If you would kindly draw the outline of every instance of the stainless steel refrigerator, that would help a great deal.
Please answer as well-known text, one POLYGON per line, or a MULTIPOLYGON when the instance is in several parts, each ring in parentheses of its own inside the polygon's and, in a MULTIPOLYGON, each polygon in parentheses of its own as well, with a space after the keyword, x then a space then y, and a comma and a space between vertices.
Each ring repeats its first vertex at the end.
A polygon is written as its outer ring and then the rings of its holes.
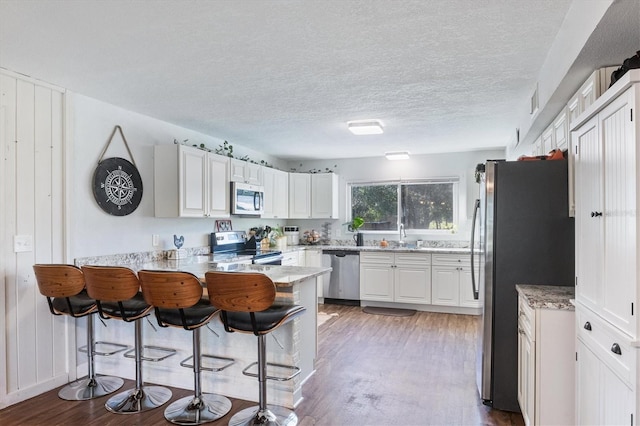
POLYGON ((487 161, 482 172, 477 172, 480 182, 480 197, 476 204, 475 217, 480 228, 472 234, 472 247, 479 248, 474 261, 479 263, 480 274, 473 279, 474 290, 483 303, 482 320, 480 324, 478 348, 478 385, 483 403, 497 409, 509 411, 520 411, 517 399, 517 349, 518 325, 516 284, 528 284, 569 286, 574 284, 574 220, 568 216, 567 161, 487 161))

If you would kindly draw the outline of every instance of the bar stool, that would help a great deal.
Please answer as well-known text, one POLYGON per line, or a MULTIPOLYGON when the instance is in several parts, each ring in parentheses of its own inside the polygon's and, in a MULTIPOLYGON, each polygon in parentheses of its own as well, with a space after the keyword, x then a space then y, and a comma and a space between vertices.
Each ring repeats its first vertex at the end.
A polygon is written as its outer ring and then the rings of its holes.
POLYGON ((57 264, 35 264, 33 268, 40 293, 46 297, 50 311, 54 315, 68 315, 75 318, 87 316, 87 332, 86 336, 87 344, 88 375, 65 386, 59 391, 58 396, 65 400, 87 400, 100 397, 114 392, 123 386, 124 382, 121 378, 112 376, 96 375, 94 363, 95 345, 93 334, 93 314, 98 312, 96 302, 86 294, 84 276, 81 270, 73 265, 57 264))
MULTIPOLYGON (((138 272, 143 294, 145 301, 154 307, 158 324, 163 327, 172 326, 192 331, 194 386, 194 395, 182 398, 174 402, 166 408, 164 414, 166 419, 172 423, 184 425, 197 425, 217 420, 223 417, 231 410, 232 404, 228 398, 215 394, 206 394, 201 392, 201 370, 206 368, 201 367, 201 360, 200 327, 204 326, 220 311, 207 300, 202 298, 203 290, 202 285, 196 276, 187 272, 153 271, 142 270, 138 272)), ((224 358, 226 365, 216 370, 219 371, 233 364, 234 359, 224 358)), ((180 363, 183 365, 190 357, 180 363)))
POLYGON ((105 407, 112 412, 122 414, 129 414, 143 412, 161 406, 171 398, 172 394, 170 389, 159 386, 144 386, 142 376, 142 325, 141 320, 151 312, 152 307, 144 301, 140 288, 139 280, 133 271, 129 268, 113 266, 90 266, 86 265, 81 267, 84 272, 88 295, 96 300, 99 313, 103 318, 110 318, 122 320, 126 322, 135 322, 135 341, 136 387, 113 396, 105 403, 105 407))
MULTIPOLYGON (((283 407, 271 405, 267 405, 266 379, 290 380, 300 372, 299 368, 293 366, 294 373, 286 377, 272 377, 267 375, 266 348, 266 335, 305 312, 305 308, 297 305, 274 305, 276 293, 275 285, 266 275, 258 273, 208 272, 205 275, 210 303, 221 309, 220 317, 227 332, 235 332, 252 333, 258 337, 258 361, 259 405, 245 409, 237 413, 231 419, 228 425, 296 425, 298 420, 294 412, 283 407)), ((246 371, 255 363, 244 369, 243 374, 256 376, 246 371)))

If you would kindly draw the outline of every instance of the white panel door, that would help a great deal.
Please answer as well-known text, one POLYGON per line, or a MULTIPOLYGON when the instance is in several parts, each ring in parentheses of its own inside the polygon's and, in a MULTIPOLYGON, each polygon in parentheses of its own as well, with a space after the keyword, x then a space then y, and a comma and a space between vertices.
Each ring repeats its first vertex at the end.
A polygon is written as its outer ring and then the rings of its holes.
POLYGON ((632 91, 627 91, 625 95, 619 97, 599 114, 603 152, 604 207, 601 219, 604 225, 604 255, 603 288, 601 306, 607 319, 632 336, 636 336, 636 323, 632 314, 632 304, 636 299, 636 185, 636 163, 635 136, 630 111, 632 103, 632 91))
POLYGON ((394 301, 394 294, 393 290, 394 284, 394 277, 393 268, 389 265, 360 264, 360 300, 385 301, 394 301))
POLYGON ((594 118, 581 127, 573 136, 577 146, 577 151, 575 157, 575 187, 576 215, 575 219, 576 231, 576 273, 577 279, 576 296, 582 303, 595 309, 599 299, 598 292, 601 286, 602 278, 603 260, 602 245, 603 221, 600 215, 603 209, 601 160, 602 156, 599 135, 598 118, 594 118))
POLYGON ((459 275, 460 277, 459 267, 455 266, 446 266, 432 265, 432 303, 435 305, 458 306, 459 302, 459 275))
POLYGON ((311 175, 303 173, 289 173, 289 218, 310 218, 311 212, 311 175))
POLYGON ((229 158, 221 155, 208 154, 208 189, 207 196, 208 202, 208 216, 215 217, 230 217, 230 194, 229 167, 230 163, 229 158))
POLYGON ((182 217, 204 217, 206 212, 206 193, 207 183, 206 178, 207 156, 207 151, 180 146, 179 174, 180 184, 180 210, 179 215, 182 217))
POLYGON ((395 282, 394 295, 394 300, 397 302, 409 303, 426 304, 431 304, 431 268, 428 266, 401 266, 397 265, 394 269, 394 278, 395 282))

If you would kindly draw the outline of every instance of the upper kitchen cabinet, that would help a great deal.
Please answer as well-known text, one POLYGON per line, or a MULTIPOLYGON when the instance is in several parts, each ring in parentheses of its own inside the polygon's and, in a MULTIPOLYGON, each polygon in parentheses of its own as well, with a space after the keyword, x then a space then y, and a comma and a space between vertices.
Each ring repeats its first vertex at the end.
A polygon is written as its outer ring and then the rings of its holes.
POLYGON ((322 219, 335 219, 339 218, 338 205, 338 195, 339 191, 338 186, 339 179, 337 175, 333 173, 320 173, 311 175, 311 214, 313 218, 322 219))
POLYGON ((272 218, 277 219, 288 218, 289 212, 289 173, 272 168, 264 167, 263 172, 264 200, 264 211, 261 218, 272 218))
POLYGON ((289 218, 295 219, 302 218, 311 218, 311 174, 303 173, 289 173, 289 218))
POLYGON ((263 167, 260 165, 237 159, 231 159, 230 181, 235 182, 242 182, 254 185, 263 185, 263 167))
POLYGON ((158 145, 154 147, 154 204, 156 217, 226 217, 230 215, 229 188, 229 158, 191 147, 172 144, 174 145, 158 145))
POLYGON ((289 173, 289 218, 335 219, 339 218, 338 209, 338 176, 333 173, 320 173, 316 174, 300 173, 289 173))

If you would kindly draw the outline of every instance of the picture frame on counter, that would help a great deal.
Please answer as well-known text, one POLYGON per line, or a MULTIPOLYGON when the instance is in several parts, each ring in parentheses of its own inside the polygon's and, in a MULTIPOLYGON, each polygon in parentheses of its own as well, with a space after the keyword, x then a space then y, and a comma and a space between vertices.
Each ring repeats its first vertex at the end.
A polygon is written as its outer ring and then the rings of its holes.
POLYGON ((228 231, 232 231, 232 221, 227 219, 223 220, 216 220, 215 223, 215 232, 228 231))

